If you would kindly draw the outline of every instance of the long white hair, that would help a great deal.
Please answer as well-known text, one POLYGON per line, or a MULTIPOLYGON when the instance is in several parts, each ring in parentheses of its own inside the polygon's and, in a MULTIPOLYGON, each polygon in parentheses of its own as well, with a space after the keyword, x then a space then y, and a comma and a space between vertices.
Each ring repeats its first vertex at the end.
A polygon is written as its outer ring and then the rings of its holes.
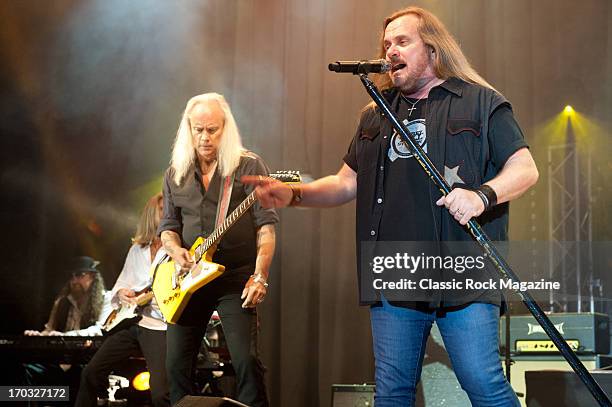
POLYGON ((197 105, 216 102, 224 113, 224 126, 218 150, 218 168, 221 176, 225 177, 231 175, 239 165, 241 156, 247 151, 243 146, 240 134, 237 125, 227 102, 223 96, 217 93, 207 93, 192 97, 187 103, 185 110, 182 116, 174 143, 172 153, 170 164, 174 171, 173 179, 176 184, 180 185, 188 172, 195 163, 196 159, 196 152, 191 131, 190 114, 197 105))

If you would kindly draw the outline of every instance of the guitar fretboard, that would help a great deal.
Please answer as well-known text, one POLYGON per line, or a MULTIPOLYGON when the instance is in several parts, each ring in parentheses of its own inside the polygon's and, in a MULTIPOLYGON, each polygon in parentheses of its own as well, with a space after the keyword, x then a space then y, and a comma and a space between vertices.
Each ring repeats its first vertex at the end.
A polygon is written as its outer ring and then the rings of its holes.
MULTIPOLYGON (((240 205, 233 210, 226 218, 223 223, 214 230, 204 241, 204 242, 195 249, 195 259, 196 263, 200 261, 201 257, 212 247, 216 245, 230 227, 239 220, 250 207, 254 204, 257 199, 254 190, 242 201, 240 205)), ((283 182, 302 182, 298 171, 281 171, 270 174, 269 176, 283 182)))
POLYGON ((241 218, 244 214, 255 202, 257 200, 255 192, 251 192, 244 201, 229 214, 221 225, 216 228, 212 234, 207 237, 201 246, 201 252, 197 254, 198 258, 210 248, 219 242, 225 233, 237 220, 241 218))

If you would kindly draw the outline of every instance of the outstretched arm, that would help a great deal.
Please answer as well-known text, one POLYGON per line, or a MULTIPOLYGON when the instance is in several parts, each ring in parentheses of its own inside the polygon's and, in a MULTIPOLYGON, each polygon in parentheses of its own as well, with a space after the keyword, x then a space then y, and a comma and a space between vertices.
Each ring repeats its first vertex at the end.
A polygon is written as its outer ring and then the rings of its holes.
POLYGON ((348 165, 344 164, 337 174, 324 177, 308 184, 293 185, 285 184, 267 177, 255 176, 246 176, 242 177, 242 182, 256 186, 256 194, 262 206, 267 208, 276 207, 284 207, 289 206, 292 202, 295 193, 302 196, 298 206, 313 207, 329 207, 338 206, 348 202, 355 198, 356 194, 356 184, 357 174, 348 165))

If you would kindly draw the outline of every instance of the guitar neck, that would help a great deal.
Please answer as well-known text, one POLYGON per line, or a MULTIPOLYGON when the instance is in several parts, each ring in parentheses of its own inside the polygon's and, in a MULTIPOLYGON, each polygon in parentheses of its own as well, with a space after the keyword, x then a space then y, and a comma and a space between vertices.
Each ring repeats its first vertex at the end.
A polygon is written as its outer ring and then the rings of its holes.
POLYGON ((254 190, 242 201, 240 205, 233 210, 226 218, 223 223, 219 226, 205 239, 202 252, 205 252, 218 243, 219 241, 227 231, 230 228, 238 221, 255 202, 257 200, 254 190))
MULTIPOLYGON (((219 226, 195 249, 196 261, 199 261, 202 255, 208 251, 211 247, 215 246, 227 231, 230 228, 237 222, 256 201, 257 198, 254 190, 242 201, 240 205, 233 210, 226 218, 223 223, 219 226)), ((282 182, 288 183, 302 182, 298 171, 281 171, 279 172, 271 173, 269 176, 282 182)))
POLYGON ((153 291, 149 291, 141 297, 141 298, 137 300, 137 305, 139 306, 143 306, 147 304, 151 301, 154 296, 154 292, 153 291))

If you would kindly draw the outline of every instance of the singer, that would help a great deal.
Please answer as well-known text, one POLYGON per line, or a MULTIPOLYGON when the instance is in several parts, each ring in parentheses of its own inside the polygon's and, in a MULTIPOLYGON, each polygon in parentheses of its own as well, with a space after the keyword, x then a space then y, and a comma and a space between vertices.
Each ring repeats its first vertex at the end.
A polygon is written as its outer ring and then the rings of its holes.
MULTIPOLYGON (((507 240, 509 202, 525 193, 538 180, 538 171, 513 114, 511 104, 472 68, 457 43, 436 16, 421 8, 411 7, 396 12, 385 19, 381 36, 379 57, 391 63, 391 71, 378 77, 378 84, 387 100, 418 140, 432 161, 454 189, 445 197, 435 188, 406 147, 372 103, 366 107, 339 172, 298 188, 266 180, 251 179, 262 205, 270 207, 295 206, 330 207, 357 199, 357 252, 360 265, 361 241, 471 241, 472 237, 464 226, 474 216, 492 240, 507 240)), ((444 290, 433 290, 429 302, 391 302, 381 294, 378 302, 361 304, 370 306, 376 376, 376 407, 414 406, 416 387, 420 377, 426 342, 434 322, 438 325, 457 377, 473 406, 519 406, 519 401, 503 375, 498 353, 498 325, 502 299, 499 293, 487 290, 475 291, 461 298, 449 297, 444 290)))

